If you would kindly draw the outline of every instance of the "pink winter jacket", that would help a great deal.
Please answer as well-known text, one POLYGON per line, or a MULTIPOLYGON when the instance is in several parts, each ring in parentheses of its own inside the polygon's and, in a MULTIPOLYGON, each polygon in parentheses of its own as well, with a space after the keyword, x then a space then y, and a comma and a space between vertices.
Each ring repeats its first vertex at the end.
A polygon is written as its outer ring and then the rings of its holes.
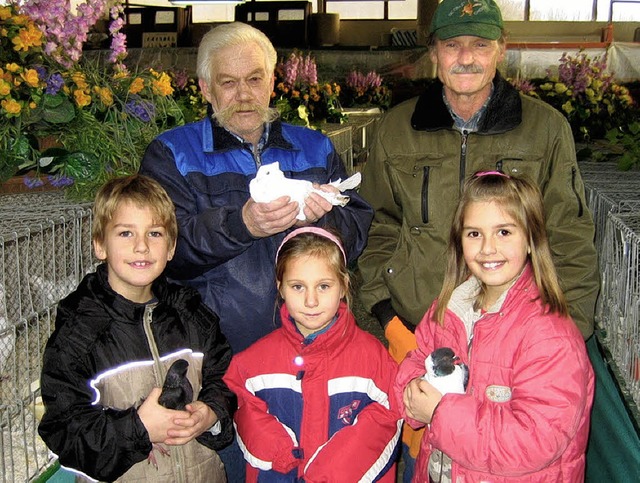
POLYGON ((493 483, 518 481, 535 482, 584 482, 585 455, 594 387, 594 375, 581 334, 570 318, 545 313, 529 266, 509 290, 499 311, 486 313, 475 323, 470 357, 468 351, 468 338, 463 319, 472 313, 473 294, 477 293, 478 281, 472 277, 456 289, 449 304, 443 327, 432 321, 433 305, 419 324, 416 333, 418 349, 408 354, 400 367, 394 390, 406 421, 414 428, 423 427, 423 423, 407 417, 402 402, 402 391, 411 380, 425 373, 425 357, 437 347, 451 347, 470 368, 470 376, 466 394, 446 394, 436 408, 430 426, 424 434, 415 467, 414 482, 428 482, 428 461, 432 446, 452 458, 452 481, 458 483, 489 481, 493 483))

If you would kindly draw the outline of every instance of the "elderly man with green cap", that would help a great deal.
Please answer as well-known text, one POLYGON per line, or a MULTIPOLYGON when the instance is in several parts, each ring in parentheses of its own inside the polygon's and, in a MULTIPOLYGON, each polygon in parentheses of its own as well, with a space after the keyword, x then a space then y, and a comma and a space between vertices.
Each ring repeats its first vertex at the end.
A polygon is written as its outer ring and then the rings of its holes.
MULTIPOLYGON (((375 208, 375 214, 366 247, 358 262, 363 281, 359 295, 366 308, 377 317, 384 329, 391 353, 398 362, 415 346, 414 330, 441 289, 445 265, 445 250, 454 211, 465 179, 479 171, 497 171, 514 176, 526 176, 538 184, 544 196, 547 228, 556 267, 575 322, 586 339, 592 335, 595 304, 599 288, 598 262, 593 242, 594 224, 585 202, 584 187, 576 159, 574 142, 569 124, 563 115, 542 101, 520 94, 496 69, 505 56, 505 37, 500 9, 493 0, 444 0, 438 5, 430 27, 429 53, 437 68, 437 79, 420 96, 404 102, 387 112, 377 131, 370 158, 365 166, 360 194, 375 208)), ((416 433, 407 427, 403 435, 405 462, 410 475, 422 431, 416 433)))

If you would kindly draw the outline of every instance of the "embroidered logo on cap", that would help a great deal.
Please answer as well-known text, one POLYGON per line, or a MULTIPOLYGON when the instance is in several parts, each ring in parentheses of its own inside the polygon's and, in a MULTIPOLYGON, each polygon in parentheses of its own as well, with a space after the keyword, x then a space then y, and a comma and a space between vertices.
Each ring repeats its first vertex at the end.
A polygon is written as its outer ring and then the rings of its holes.
POLYGON ((477 12, 474 12, 474 8, 477 7, 482 7, 482 3, 474 3, 473 4, 471 0, 469 0, 467 4, 463 6, 461 12, 461 16, 470 15, 468 16, 472 16, 477 12))

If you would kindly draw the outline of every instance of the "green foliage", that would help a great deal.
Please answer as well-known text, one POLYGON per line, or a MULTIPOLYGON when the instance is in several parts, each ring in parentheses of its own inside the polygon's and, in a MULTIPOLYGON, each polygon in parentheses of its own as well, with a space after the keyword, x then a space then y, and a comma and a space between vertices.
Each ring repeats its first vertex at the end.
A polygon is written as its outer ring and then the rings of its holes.
POLYGON ((621 153, 617 159, 617 165, 620 170, 627 171, 635 167, 640 169, 640 122, 637 121, 632 123, 625 129, 612 130, 607 133, 606 138, 611 144, 621 149, 621 153))

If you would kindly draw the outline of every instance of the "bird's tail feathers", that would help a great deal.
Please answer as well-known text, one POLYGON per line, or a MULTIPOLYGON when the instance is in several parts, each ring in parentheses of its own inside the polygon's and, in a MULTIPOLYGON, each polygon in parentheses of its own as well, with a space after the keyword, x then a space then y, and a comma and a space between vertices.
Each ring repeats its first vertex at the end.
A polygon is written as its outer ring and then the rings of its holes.
POLYGON ((340 179, 330 183, 332 185, 339 189, 342 192, 348 190, 357 188, 361 182, 361 172, 356 172, 356 173, 343 181, 340 179))

